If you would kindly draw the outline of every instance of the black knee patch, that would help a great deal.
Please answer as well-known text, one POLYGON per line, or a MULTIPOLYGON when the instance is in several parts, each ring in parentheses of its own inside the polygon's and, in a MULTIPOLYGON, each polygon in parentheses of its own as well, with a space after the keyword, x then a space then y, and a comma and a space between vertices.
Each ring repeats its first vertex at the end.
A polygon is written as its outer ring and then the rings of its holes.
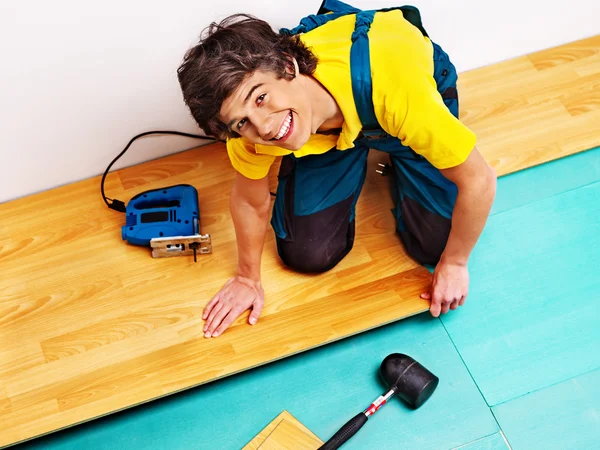
POLYGON ((409 197, 404 196, 401 203, 402 213, 402 218, 405 226, 403 230, 398 231, 401 240, 408 254, 420 264, 435 265, 437 264, 445 248, 450 233, 451 225, 451 220, 431 212, 409 197))
POLYGON ((286 239, 277 238, 277 247, 280 256, 285 265, 299 272, 314 273, 319 273, 327 271, 333 268, 346 256, 353 246, 355 234, 355 224, 353 219, 350 223, 350 205, 354 199, 350 198, 321 211, 307 216, 295 216, 291 218, 293 233, 286 239))

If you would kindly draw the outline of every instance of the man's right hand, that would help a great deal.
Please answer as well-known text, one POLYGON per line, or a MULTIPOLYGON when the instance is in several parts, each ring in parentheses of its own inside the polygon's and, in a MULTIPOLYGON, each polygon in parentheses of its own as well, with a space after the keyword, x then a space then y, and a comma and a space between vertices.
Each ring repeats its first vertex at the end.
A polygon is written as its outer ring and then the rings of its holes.
POLYGON ((205 338, 216 337, 223 333, 237 318, 247 310, 253 308, 249 318, 249 324, 254 325, 261 313, 264 302, 264 293, 260 280, 260 269, 261 257, 268 223, 271 200, 268 176, 260 179, 251 179, 237 173, 236 178, 230 199, 230 209, 236 233, 238 252, 238 264, 237 273, 242 274, 230 279, 210 301, 204 309, 202 317, 206 321, 203 329, 205 338))
POLYGON ((204 309, 202 317, 206 321, 204 327, 204 336, 207 338, 216 337, 223 333, 238 317, 248 309, 253 308, 249 318, 249 324, 254 325, 260 316, 264 303, 264 291, 261 285, 260 281, 254 281, 248 278, 237 276, 230 279, 211 300, 204 309))

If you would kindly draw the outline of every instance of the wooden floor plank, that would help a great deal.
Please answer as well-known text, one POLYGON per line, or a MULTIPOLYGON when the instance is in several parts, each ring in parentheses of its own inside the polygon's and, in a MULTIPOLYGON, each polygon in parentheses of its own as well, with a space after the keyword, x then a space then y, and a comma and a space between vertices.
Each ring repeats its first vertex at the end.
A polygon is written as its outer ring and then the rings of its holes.
MULTIPOLYGON (((201 231, 212 234, 214 254, 201 256, 196 264, 191 258, 151 259, 149 249, 130 246, 121 240, 122 215, 106 208, 99 194, 99 176, 0 205, 0 386, 0 446, 26 439, 263 364, 427 310, 428 305, 417 295, 428 286, 430 273, 406 256, 395 233, 387 180, 375 174, 374 160, 385 156, 375 151, 369 158, 370 169, 357 210, 357 236, 354 250, 339 266, 319 277, 297 274, 284 267, 278 258, 272 233, 266 239, 263 265, 266 305, 257 327, 247 326, 247 312, 221 338, 208 340, 202 338, 201 312, 204 305, 234 271, 237 253, 234 228, 228 213, 228 197, 235 177, 222 144, 213 144, 110 173, 107 178, 106 195, 126 201, 140 191, 184 182, 197 186, 201 210, 201 231)), ((500 176, 600 145, 600 107, 594 86, 598 86, 598 38, 591 39, 460 74, 462 118, 478 134, 478 147, 500 176)), ((276 189, 276 165, 270 173, 270 189, 276 189)))
POLYGON ((561 46, 540 51, 527 56, 538 70, 545 70, 553 68, 560 65, 569 64, 576 61, 585 59, 596 56, 600 54, 600 35, 597 35, 574 42, 565 44, 561 46))
POLYGON ((574 69, 578 75, 583 76, 600 73, 600 53, 577 63, 572 63, 574 69))
POLYGON ((310 435, 307 435, 305 431, 297 427, 298 426, 283 419, 276 428, 263 443, 259 448, 261 450, 316 450, 323 442, 317 438, 310 435))
MULTIPOLYGON (((547 88, 542 91, 528 94, 527 97, 528 102, 534 104, 544 102, 550 99, 559 99, 564 103, 571 104, 575 101, 570 99, 573 97, 581 101, 587 97, 594 98, 599 88, 599 78, 598 74, 589 74, 591 75, 581 76, 577 75, 577 79, 555 84, 551 88, 547 88)), ((590 105, 590 110, 599 109, 598 105, 590 105)))
POLYGON ((280 449, 299 450, 315 450, 323 443, 320 439, 287 411, 283 411, 250 442, 242 450, 266 450, 271 449, 276 450, 280 449))

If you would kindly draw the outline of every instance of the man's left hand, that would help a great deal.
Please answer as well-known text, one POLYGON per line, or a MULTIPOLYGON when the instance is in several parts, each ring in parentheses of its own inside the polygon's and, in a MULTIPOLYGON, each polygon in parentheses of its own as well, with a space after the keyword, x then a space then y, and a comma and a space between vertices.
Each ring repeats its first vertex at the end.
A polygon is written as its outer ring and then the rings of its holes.
POLYGON ((450 310, 455 310, 464 304, 468 293, 469 283, 469 273, 466 265, 448 263, 440 261, 434 272, 432 280, 432 284, 429 291, 421 294, 421 298, 431 300, 430 311, 433 317, 437 317, 441 314, 445 314, 450 310))

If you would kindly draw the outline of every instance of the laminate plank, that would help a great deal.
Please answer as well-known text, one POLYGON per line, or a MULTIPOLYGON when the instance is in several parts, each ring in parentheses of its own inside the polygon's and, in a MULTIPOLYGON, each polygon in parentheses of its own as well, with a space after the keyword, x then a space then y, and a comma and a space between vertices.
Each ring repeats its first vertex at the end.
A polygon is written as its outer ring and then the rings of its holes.
POLYGON ((600 52, 597 55, 586 59, 577 63, 572 63, 574 69, 578 75, 583 76, 600 73, 600 52))
POLYGON ((314 450, 318 448, 323 442, 307 428, 287 411, 283 411, 270 423, 250 442, 241 450, 265 450, 269 449, 314 450))
POLYGON ((278 425, 271 435, 267 438, 259 448, 261 450, 316 450, 323 442, 317 438, 307 434, 304 430, 297 428, 297 426, 283 419, 278 425))
POLYGON ((600 78, 599 74, 592 74, 585 76, 578 76, 578 80, 571 80, 561 83, 556 83, 551 87, 537 93, 533 93, 527 96, 527 100, 531 103, 537 104, 542 103, 551 98, 560 100, 570 114, 575 116, 586 112, 600 109, 600 103, 598 100, 598 92, 600 89, 600 78))
POLYGON ((528 56, 534 65, 538 70, 544 70, 551 69, 560 65, 567 65, 575 61, 586 59, 596 56, 600 54, 600 35, 597 35, 574 42, 565 44, 561 46, 540 51, 528 56))

